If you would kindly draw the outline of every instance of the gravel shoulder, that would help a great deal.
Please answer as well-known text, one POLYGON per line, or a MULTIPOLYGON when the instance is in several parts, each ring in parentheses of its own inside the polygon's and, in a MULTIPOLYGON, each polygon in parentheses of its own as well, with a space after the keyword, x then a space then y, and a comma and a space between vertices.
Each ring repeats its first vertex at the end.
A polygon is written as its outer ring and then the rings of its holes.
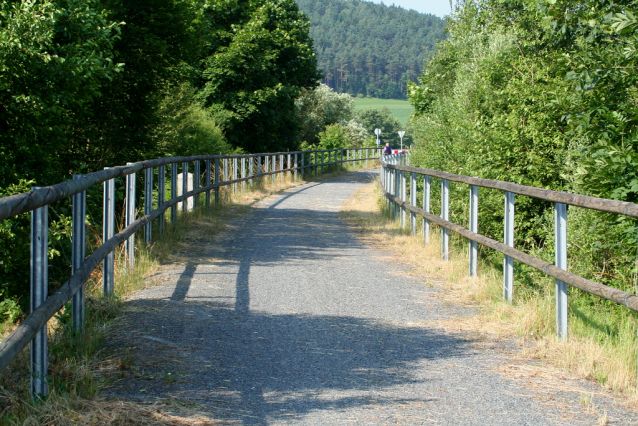
POLYGON ((258 203, 251 212, 234 220, 231 229, 213 237, 205 235, 191 242, 182 262, 168 266, 154 279, 163 283, 143 290, 127 301, 128 309, 123 328, 110 344, 125 349, 134 367, 104 393, 105 397, 140 401, 171 400, 195 405, 209 416, 211 424, 254 425, 430 424, 459 425, 579 425, 614 424, 638 424, 638 419, 585 382, 569 383, 573 390, 557 390, 554 382, 519 377, 511 371, 519 349, 510 341, 490 342, 462 331, 454 332, 437 327, 434 323, 474 314, 470 309, 451 305, 436 298, 437 289, 405 274, 405 267, 387 261, 383 253, 363 243, 339 216, 339 207, 359 188, 375 179, 376 171, 360 171, 327 181, 303 184, 258 203))

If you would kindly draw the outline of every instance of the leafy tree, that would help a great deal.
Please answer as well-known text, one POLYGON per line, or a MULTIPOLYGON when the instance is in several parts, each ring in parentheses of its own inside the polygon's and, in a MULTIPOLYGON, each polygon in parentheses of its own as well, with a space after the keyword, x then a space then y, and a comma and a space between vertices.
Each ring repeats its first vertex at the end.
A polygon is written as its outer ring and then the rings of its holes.
POLYGON ((96 1, 59 0, 35 2, 0 2, 0 155, 3 159, 0 169, 0 188, 6 188, 20 180, 36 178, 39 184, 49 183, 58 176, 60 165, 58 154, 63 150, 68 139, 66 131, 75 121, 75 115, 100 96, 102 90, 122 68, 112 60, 114 46, 121 26, 107 18, 96 1))
MULTIPOLYGON (((229 141, 249 152, 295 149, 299 144, 298 125, 294 103, 303 89, 309 89, 315 87, 320 76, 316 68, 316 59, 308 32, 309 24, 307 19, 292 0, 253 0, 234 4, 236 8, 230 23, 226 14, 218 18, 213 13, 209 16, 214 33, 211 38, 218 47, 205 61, 203 76, 205 82, 201 94, 207 107, 219 121, 229 141)), ((227 2, 219 2, 225 7, 227 2)))
POLYGON ((318 137, 320 142, 318 146, 322 149, 333 149, 344 148, 349 146, 349 138, 344 126, 339 124, 331 124, 326 127, 324 132, 319 133, 318 137))
MULTIPOLYGON (((203 12, 204 2, 197 0, 150 0, 124 3, 116 0, 45 0, 41 1, 6 1, 0 3, 0 154, 4 160, 0 168, 0 196, 27 191, 32 186, 56 183, 70 178, 70 174, 149 157, 160 152, 193 152, 210 148, 231 150, 220 141, 219 132, 195 101, 188 107, 181 103, 185 98, 167 88, 193 78, 201 43, 195 35, 203 27, 195 22, 203 12), (168 105, 182 116, 176 121, 161 115, 162 107, 168 105), (170 139, 169 135, 182 137, 181 145, 170 139), (160 136, 155 133, 156 125, 166 131, 160 136), (170 95, 176 97, 161 104, 170 95), (204 143, 205 138, 216 143, 204 143)), ((0 307, 15 306, 15 300, 28 301, 28 245, 23 245, 28 231, 28 217, 23 215, 0 223, 0 251, 3 261, 0 267, 0 297, 7 297, 0 307)), ((50 279, 52 283, 63 281, 68 275, 68 243, 64 237, 69 234, 67 208, 62 205, 51 211, 50 279)), ((100 206, 89 204, 88 211, 100 206)))
POLYGON ((188 82, 181 85, 169 87, 157 108, 157 124, 152 131, 153 144, 156 151, 152 157, 183 156, 217 153, 230 153, 234 149, 226 142, 222 131, 209 113, 203 108, 202 103, 196 96, 196 91, 188 82))
MULTIPOLYGON (((377 128, 381 129, 380 141, 383 144, 389 142, 393 148, 399 148, 400 144, 400 138, 397 131, 402 130, 401 124, 397 119, 392 116, 391 112, 387 107, 383 107, 381 110, 373 108, 371 108, 357 112, 357 119, 367 131, 369 135, 375 135, 374 130, 377 128)), ((404 136, 404 144, 408 144, 410 140, 404 136)), ((376 143, 376 136, 375 138, 375 145, 376 143)))
POLYGON ((357 147, 374 146, 376 145, 376 141, 374 137, 372 137, 362 123, 355 118, 353 118, 344 125, 344 129, 348 137, 349 141, 349 147, 357 147))
POLYGON ((101 0, 107 16, 115 22, 122 22, 120 38, 114 44, 113 61, 123 64, 122 69, 102 90, 100 96, 77 114, 82 121, 65 130, 71 139, 60 154, 68 163, 81 158, 90 170, 127 161, 137 161, 155 152, 153 133, 156 126, 160 123, 157 109, 166 93, 166 87, 193 79, 196 75, 191 65, 196 64, 202 47, 197 32, 198 27, 194 23, 202 6, 199 1, 170 0, 143 0, 132 2, 124 2, 117 0, 101 0))
POLYGON ((312 145, 318 144, 318 134, 324 130, 328 125, 338 123, 345 122, 351 119, 354 113, 354 101, 350 95, 346 94, 340 94, 335 92, 325 84, 320 84, 316 88, 303 90, 300 97, 295 102, 296 108, 301 128, 301 139, 312 145))

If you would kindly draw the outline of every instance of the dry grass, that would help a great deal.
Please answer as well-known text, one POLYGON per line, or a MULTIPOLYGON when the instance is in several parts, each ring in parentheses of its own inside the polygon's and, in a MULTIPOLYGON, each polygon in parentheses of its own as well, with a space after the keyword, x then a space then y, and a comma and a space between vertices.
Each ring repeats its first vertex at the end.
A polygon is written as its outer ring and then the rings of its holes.
MULTIPOLYGON (((385 203, 382 199, 377 184, 371 184, 361 189, 343 208, 342 216, 361 231, 361 238, 378 247, 390 251, 394 262, 404 262, 410 265, 411 274, 420 277, 425 283, 440 286, 438 297, 450 302, 477 308, 478 315, 427 324, 453 330, 473 331, 489 340, 504 337, 516 338, 524 348, 519 365, 515 368, 517 376, 536 377, 542 370, 528 366, 541 359, 555 368, 546 368, 543 375, 556 377, 568 374, 573 378, 596 380, 601 384, 601 392, 612 391, 630 408, 638 408, 638 397, 636 393, 636 338, 632 331, 623 338, 609 339, 602 342, 581 333, 586 326, 580 323, 565 341, 555 337, 554 299, 550 293, 516 298, 512 305, 502 300, 502 274, 490 266, 479 263, 479 277, 473 278, 468 276, 467 247, 452 249, 450 261, 444 261, 441 256, 439 233, 435 228, 431 230, 430 243, 425 246, 420 229, 415 236, 409 235, 409 229, 401 229, 399 221, 392 220, 384 213, 385 203)), ((599 413, 600 424, 607 424, 606 413, 599 413)), ((510 375, 514 371, 512 367, 501 372, 510 375)), ((555 381, 558 387, 564 380, 555 381)), ((577 322, 570 317, 571 324, 577 322)))

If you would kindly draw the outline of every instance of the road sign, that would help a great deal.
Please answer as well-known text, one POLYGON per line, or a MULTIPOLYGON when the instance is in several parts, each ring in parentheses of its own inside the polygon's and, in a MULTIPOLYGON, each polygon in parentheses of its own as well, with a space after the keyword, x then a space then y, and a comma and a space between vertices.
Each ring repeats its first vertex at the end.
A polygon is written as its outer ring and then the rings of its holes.
POLYGON ((401 151, 403 148, 402 146, 403 142, 403 136, 405 135, 405 131, 398 131, 398 133, 401 139, 401 151))
POLYGON ((379 136, 381 133, 381 129, 377 128, 375 128, 374 132, 377 136, 376 143, 378 147, 380 143, 379 136))

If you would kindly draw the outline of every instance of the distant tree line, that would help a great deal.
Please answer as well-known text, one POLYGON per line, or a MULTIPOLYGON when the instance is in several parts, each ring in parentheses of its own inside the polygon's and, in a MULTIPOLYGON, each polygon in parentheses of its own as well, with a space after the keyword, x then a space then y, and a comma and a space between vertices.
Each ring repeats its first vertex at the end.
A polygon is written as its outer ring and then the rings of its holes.
POLYGON ((433 49, 437 41, 444 38, 444 20, 433 15, 419 13, 394 6, 386 6, 358 0, 297 0, 300 9, 306 13, 312 23, 310 34, 313 39, 319 67, 325 75, 321 81, 336 91, 349 94, 353 96, 360 95, 383 98, 405 99, 407 95, 406 80, 416 81, 421 72, 429 51, 433 49))

